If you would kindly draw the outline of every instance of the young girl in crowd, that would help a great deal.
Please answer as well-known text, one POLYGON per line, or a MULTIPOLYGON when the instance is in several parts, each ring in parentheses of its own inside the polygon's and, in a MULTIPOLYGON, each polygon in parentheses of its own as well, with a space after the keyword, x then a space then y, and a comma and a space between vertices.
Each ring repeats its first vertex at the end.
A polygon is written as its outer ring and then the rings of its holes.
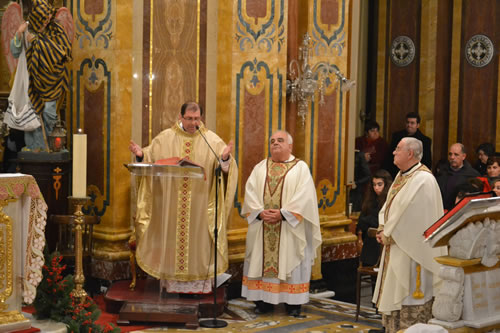
POLYGON ((360 258, 361 261, 364 266, 372 266, 377 263, 379 255, 379 245, 375 238, 367 237, 367 232, 369 228, 377 228, 379 223, 378 220, 378 214, 386 199, 389 188, 392 183, 392 176, 385 170, 382 169, 375 172, 371 179, 371 186, 369 186, 365 192, 360 216, 358 220, 357 229, 362 231, 362 235, 363 245, 360 258))
POLYGON ((492 190, 493 188, 492 180, 495 178, 500 176, 500 158, 495 156, 490 156, 487 161, 486 165, 487 177, 478 177, 484 184, 483 192, 488 192, 492 190))
POLYGON ((492 180, 491 184, 492 188, 492 192, 493 190, 498 198, 500 195, 500 177, 497 177, 493 179, 492 180))

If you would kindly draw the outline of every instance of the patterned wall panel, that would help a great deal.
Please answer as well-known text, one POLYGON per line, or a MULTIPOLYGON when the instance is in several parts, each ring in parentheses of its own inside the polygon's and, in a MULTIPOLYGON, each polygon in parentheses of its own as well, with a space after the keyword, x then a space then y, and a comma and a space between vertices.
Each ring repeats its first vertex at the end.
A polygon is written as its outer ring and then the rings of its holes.
MULTIPOLYGON (((11 75, 8 68, 7 62, 3 53, 0 57, 0 92, 4 92, 6 93, 10 92, 10 87, 9 82, 11 78, 11 75)), ((6 8, 10 2, 10 0, 0 0, 0 23, 1 21, 6 8)), ((3 48, 2 46, 2 51, 4 51, 3 48)))
POLYGON ((149 89, 144 91, 146 101, 143 112, 143 124, 147 124, 147 133, 143 133, 144 146, 161 131, 172 126, 177 119, 181 105, 188 100, 198 101, 204 107, 205 93, 200 87, 205 88, 205 82, 200 86, 200 79, 204 80, 206 67, 206 0, 168 0, 164 1, 150 0, 145 3, 144 16, 144 34, 147 39, 143 51, 145 55, 143 65, 143 76, 149 78, 146 82, 149 89))
POLYGON ((77 35, 76 38, 79 48, 82 49, 86 47, 97 47, 108 48, 112 37, 112 29, 113 23, 111 17, 111 12, 112 4, 111 0, 76 0, 76 5, 75 26, 77 35))
POLYGON ((76 116, 74 128, 82 128, 88 137, 87 150, 88 157, 87 162, 87 193, 91 199, 91 203, 84 209, 84 213, 92 215, 103 216, 110 201, 110 188, 111 118, 111 76, 106 64, 102 59, 85 59, 81 64, 80 68, 76 73, 76 91, 81 92, 76 97, 76 116))
POLYGON ((264 0, 256 1, 238 0, 233 8, 234 41, 231 46, 232 58, 232 93, 234 100, 235 130, 234 134, 235 142, 235 155, 239 168, 239 185, 235 201, 234 223, 241 226, 245 225, 238 217, 244 195, 244 187, 247 179, 255 165, 264 158, 268 156, 268 141, 273 131, 284 128, 284 96, 285 78, 283 74, 286 70, 286 15, 287 9, 285 0, 264 0))
MULTIPOLYGON (((307 120, 305 130, 306 136, 305 157, 310 167, 317 186, 318 202, 321 215, 333 215, 345 212, 345 172, 344 167, 346 139, 345 130, 347 126, 346 107, 346 93, 341 93, 340 84, 335 75, 335 71, 339 70, 347 75, 348 52, 346 47, 348 43, 348 35, 347 31, 349 14, 348 1, 342 0, 312 0, 309 9, 309 33, 312 38, 312 57, 311 64, 316 67, 322 62, 331 65, 332 69, 328 72, 325 89, 325 104, 311 103, 310 114, 307 120)), ((320 100, 319 96, 316 96, 316 101, 320 100)))
POLYGON ((73 44, 73 52, 75 73, 74 94, 74 111, 70 118, 70 128, 74 131, 80 127, 88 136, 88 149, 87 170, 89 170, 87 177, 87 193, 91 198, 91 202, 86 208, 85 212, 103 217, 110 202, 110 182, 111 116, 111 88, 112 84, 111 73, 106 60, 106 50, 110 51, 111 42, 113 38, 112 29, 113 24, 112 15, 112 5, 111 0, 93 0, 87 1, 77 0, 74 7, 75 15, 73 15, 75 21, 76 33, 75 40, 73 44), (89 58, 89 53, 93 55, 89 58))
MULTIPOLYGON (((129 56, 132 52, 132 21, 133 11, 132 0, 74 0, 70 5, 75 23, 75 39, 73 45, 73 62, 71 75, 73 85, 70 99, 72 108, 68 126, 73 133, 79 127, 87 134, 87 194, 90 198, 90 202, 84 209, 84 213, 101 216, 101 223, 94 228, 95 261, 118 261, 128 258, 127 241, 130 237, 129 200, 130 185, 122 180, 129 177, 128 170, 120 166, 131 158, 124 143, 129 141, 131 130, 131 109, 126 106, 131 105, 132 58, 129 56)), ((93 272, 99 278, 114 279, 110 274, 116 273, 111 267, 93 272)), ((106 267, 97 263, 95 267, 106 267)))

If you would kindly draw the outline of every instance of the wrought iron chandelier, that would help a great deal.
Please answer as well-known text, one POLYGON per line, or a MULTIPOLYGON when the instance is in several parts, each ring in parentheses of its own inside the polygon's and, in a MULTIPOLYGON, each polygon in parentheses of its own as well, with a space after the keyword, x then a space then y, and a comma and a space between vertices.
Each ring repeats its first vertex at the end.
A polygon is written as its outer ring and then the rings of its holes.
POLYGON ((309 102, 314 101, 316 91, 318 91, 320 99, 319 104, 323 106, 324 102, 325 89, 331 82, 330 77, 333 73, 335 77, 335 84, 339 84, 342 93, 351 89, 354 85, 355 81, 348 79, 344 75, 335 65, 324 62, 319 62, 311 66, 308 59, 311 55, 311 37, 306 33, 303 38, 302 44, 299 48, 299 58, 302 62, 302 65, 296 59, 292 59, 289 65, 289 78, 287 81, 287 95, 289 95, 289 100, 293 103, 298 101, 298 114, 302 119, 302 124, 304 124, 308 109, 309 102))

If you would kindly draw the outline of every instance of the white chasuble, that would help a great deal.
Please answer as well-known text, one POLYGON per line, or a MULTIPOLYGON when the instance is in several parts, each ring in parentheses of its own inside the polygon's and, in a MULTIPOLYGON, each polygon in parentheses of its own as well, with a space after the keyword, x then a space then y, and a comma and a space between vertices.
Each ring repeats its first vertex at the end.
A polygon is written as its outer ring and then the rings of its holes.
POLYGON ((433 258, 447 253, 445 248, 431 248, 424 240, 423 232, 442 216, 444 212, 439 188, 433 174, 423 165, 419 163, 404 174, 399 172, 389 190, 386 202, 379 213, 379 229, 383 229, 383 233, 390 243, 384 247, 376 285, 373 298, 373 302, 377 304, 379 311, 385 314, 401 309, 401 305, 421 305, 432 299, 434 291, 440 281, 438 274, 440 265, 433 258))
POLYGON ((303 304, 309 301, 309 284, 311 272, 311 267, 314 261, 317 247, 321 245, 321 237, 316 193, 314 183, 307 165, 302 161, 297 160, 292 156, 288 161, 281 163, 275 163, 270 159, 262 161, 255 167, 247 181, 242 214, 247 217, 249 224, 247 236, 242 288, 242 295, 250 300, 261 300, 274 304, 282 303, 295 304, 303 304), (281 209, 282 215, 287 218, 277 223, 265 223, 257 217, 263 209, 281 209))

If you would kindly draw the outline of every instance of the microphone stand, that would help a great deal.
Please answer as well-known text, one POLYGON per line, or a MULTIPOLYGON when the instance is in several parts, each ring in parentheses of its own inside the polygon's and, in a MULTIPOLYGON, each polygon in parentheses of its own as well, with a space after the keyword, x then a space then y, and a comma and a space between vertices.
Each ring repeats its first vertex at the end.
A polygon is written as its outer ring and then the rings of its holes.
POLYGON ((220 160, 218 156, 209 143, 206 138, 201 131, 197 125, 198 131, 216 158, 217 163, 218 165, 215 171, 216 182, 215 187, 215 211, 214 238, 214 280, 213 293, 214 297, 213 312, 213 319, 209 319, 200 321, 199 323, 201 327, 210 328, 222 328, 227 326, 228 324, 226 321, 217 319, 217 256, 218 230, 218 195, 220 183, 221 171, 221 167, 220 160))

